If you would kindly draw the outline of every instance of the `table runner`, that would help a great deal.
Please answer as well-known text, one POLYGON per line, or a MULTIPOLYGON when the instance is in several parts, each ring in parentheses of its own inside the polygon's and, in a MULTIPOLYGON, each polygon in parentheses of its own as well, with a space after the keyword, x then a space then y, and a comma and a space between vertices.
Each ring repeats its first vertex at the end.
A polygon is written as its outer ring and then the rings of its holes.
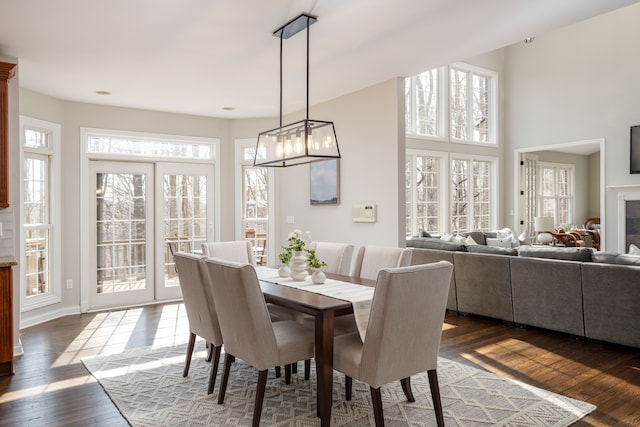
POLYGON ((311 280, 310 274, 304 281, 296 281, 288 277, 280 277, 277 270, 270 267, 257 266, 256 270, 259 280, 295 288, 343 300, 351 303, 353 307, 354 315, 359 334, 364 343, 374 290, 372 287, 355 284, 327 278, 324 284, 314 284, 311 280))

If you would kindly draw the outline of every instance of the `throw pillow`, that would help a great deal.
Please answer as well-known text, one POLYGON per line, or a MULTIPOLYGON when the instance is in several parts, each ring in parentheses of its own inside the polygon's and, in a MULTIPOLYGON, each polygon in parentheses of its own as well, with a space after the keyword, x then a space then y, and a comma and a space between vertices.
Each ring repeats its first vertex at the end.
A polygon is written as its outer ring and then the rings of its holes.
POLYGON ((443 233, 441 237, 440 236, 440 240, 446 241, 447 242, 451 242, 453 240, 453 236, 447 233, 443 233))
POLYGON ((640 256, 640 248, 634 244, 630 244, 629 248, 628 255, 631 255, 640 256))
POLYGON ((511 248, 511 239, 509 238, 488 238, 486 239, 488 247, 489 246, 493 246, 507 248, 511 248))
POLYGON ((531 240, 528 231, 524 230, 518 237, 518 238, 520 245, 531 245, 531 240))
POLYGON ((455 242, 456 243, 460 243, 464 244, 466 240, 464 236, 460 235, 454 235, 451 241, 455 242))
POLYGON ((469 235, 465 240, 465 244, 469 246, 474 245, 478 245, 478 243, 473 239, 471 235, 469 235))

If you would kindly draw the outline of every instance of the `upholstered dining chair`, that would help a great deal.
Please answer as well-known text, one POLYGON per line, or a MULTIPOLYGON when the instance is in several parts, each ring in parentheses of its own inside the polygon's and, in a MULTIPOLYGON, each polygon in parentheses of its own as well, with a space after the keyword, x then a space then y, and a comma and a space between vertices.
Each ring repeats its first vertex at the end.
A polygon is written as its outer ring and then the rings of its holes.
POLYGON ((198 335, 206 341, 209 352, 213 357, 208 388, 208 394, 212 394, 215 384, 223 340, 214 304, 207 282, 209 277, 204 264, 204 256, 181 252, 176 252, 173 256, 175 264, 178 270, 178 276, 188 320, 190 334, 185 363, 183 377, 188 375, 196 338, 198 335))
POLYGON ((253 253, 253 248, 251 242, 247 240, 241 240, 239 241, 206 242, 201 244, 202 252, 207 258, 220 258, 237 262, 255 265, 255 259, 253 253))
POLYGON ((406 266, 411 263, 412 250, 410 248, 388 247, 366 245, 359 248, 356 254, 353 270, 351 275, 355 277, 363 278, 372 280, 376 280, 379 269, 384 268, 406 266))
MULTIPOLYGON (((253 248, 251 241, 246 240, 238 241, 206 242, 201 245, 203 254, 209 258, 216 258, 246 264, 256 265, 253 248)), ((274 304, 267 304, 271 321, 288 320, 296 320, 300 314, 288 309, 274 304)), ((309 379, 310 373, 310 363, 306 360, 305 367, 305 379, 309 379)), ((276 376, 280 377, 281 373, 280 367, 276 367, 276 376)), ((294 372, 297 372, 297 363, 294 367, 294 372)), ((287 383, 291 378, 287 377, 287 383)))
MULTIPOLYGON (((371 280, 376 280, 379 271, 384 268, 391 268, 410 265, 411 261, 412 250, 408 248, 387 247, 377 246, 361 246, 358 250, 355 259, 355 264, 351 275, 355 277, 363 278, 371 280)), ((334 324, 334 328, 337 335, 345 333, 357 332, 357 326, 353 314, 336 317, 334 324)))
POLYGON ((354 245, 350 244, 329 242, 318 242, 314 241, 309 244, 309 249, 315 250, 317 258, 327 263, 327 266, 323 268, 323 271, 343 275, 349 275, 353 256, 354 245))
POLYGON ((267 378, 267 372, 269 368, 283 365, 288 367, 299 360, 309 359, 314 356, 314 329, 301 323, 290 321, 270 322, 269 313, 254 267, 248 264, 243 264, 212 258, 205 261, 209 272, 211 289, 218 312, 218 317, 225 345, 225 360, 223 377, 217 403, 223 404, 232 362, 238 357, 259 370, 252 425, 257 427, 260 422, 267 378))
POLYGON ((379 271, 364 343, 357 332, 334 337, 334 369, 346 375, 345 387, 346 399, 351 400, 352 378, 369 384, 372 398, 376 427, 384 426, 383 409, 380 386, 399 379, 408 402, 415 402, 410 383, 410 376, 422 372, 427 372, 438 426, 445 426, 437 376, 437 363, 448 292, 453 265, 447 261, 440 261, 435 263, 384 269, 379 271))

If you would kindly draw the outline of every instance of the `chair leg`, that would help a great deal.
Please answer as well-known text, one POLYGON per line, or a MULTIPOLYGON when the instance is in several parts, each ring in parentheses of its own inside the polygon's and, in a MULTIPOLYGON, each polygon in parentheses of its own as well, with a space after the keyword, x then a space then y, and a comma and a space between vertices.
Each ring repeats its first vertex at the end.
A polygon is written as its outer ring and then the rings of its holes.
POLYGON ((187 377, 189 370, 195 343, 196 337, 195 333, 190 333, 189 343, 188 344, 186 356, 185 365, 183 372, 183 377, 187 377))
POLYGON ((225 357, 225 360, 223 376, 218 398, 218 404, 223 404, 229 377, 231 365, 234 361, 235 357, 227 353, 225 357))
POLYGON ((438 427, 445 427, 444 419, 439 387, 436 370, 428 370, 428 376, 436 418, 437 424, 438 427))
POLYGON ((305 368, 304 379, 309 381, 310 377, 311 363, 310 359, 306 359, 304 363, 305 368))
POLYGON ((276 366, 275 369, 275 374, 276 378, 282 377, 281 376, 281 368, 280 366, 276 366))
POLYGON ((211 355, 212 353, 213 359, 210 375, 208 391, 208 394, 212 394, 215 386, 221 351, 222 346, 213 347, 215 346, 211 343, 209 351, 211 355))
POLYGON ((284 368, 285 368, 285 384, 291 384, 292 365, 291 364, 287 364, 284 368))
POLYGON ((209 362, 212 360, 214 347, 212 343, 206 342, 207 349, 208 349, 206 361, 209 362))
POLYGON ((258 381, 254 407, 254 411, 252 425, 254 427, 259 427, 262 409, 266 386, 268 370, 259 371, 258 381))
POLYGON ((370 387, 372 399, 374 413, 375 423, 376 427, 384 427, 384 419, 382 401, 380 388, 376 388, 370 387))
POLYGON ((411 377, 406 377, 408 378, 401 379, 401 383, 402 389, 406 397, 409 402, 416 402, 411 389, 410 378, 411 377))
POLYGON ((345 399, 349 402, 352 398, 352 377, 346 376, 345 377, 345 399))
POLYGON ((298 370, 298 366, 296 361, 295 363, 292 364, 292 373, 296 374, 298 370))

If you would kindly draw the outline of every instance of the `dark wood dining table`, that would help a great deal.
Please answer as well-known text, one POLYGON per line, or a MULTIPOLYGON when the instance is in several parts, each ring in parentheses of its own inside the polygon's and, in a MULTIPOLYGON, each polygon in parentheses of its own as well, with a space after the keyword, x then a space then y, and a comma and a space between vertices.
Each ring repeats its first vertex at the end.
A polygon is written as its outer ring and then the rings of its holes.
MULTIPOLYGON (((313 316, 315 320, 315 357, 317 377, 317 393, 318 415, 321 420, 321 426, 326 427, 330 426, 331 418, 333 383, 333 355, 334 317, 353 313, 353 308, 351 302, 295 288, 263 281, 259 281, 261 286, 266 302, 275 304, 313 316)), ((374 286, 376 281, 332 274, 326 274, 328 278, 368 286, 374 286)))

